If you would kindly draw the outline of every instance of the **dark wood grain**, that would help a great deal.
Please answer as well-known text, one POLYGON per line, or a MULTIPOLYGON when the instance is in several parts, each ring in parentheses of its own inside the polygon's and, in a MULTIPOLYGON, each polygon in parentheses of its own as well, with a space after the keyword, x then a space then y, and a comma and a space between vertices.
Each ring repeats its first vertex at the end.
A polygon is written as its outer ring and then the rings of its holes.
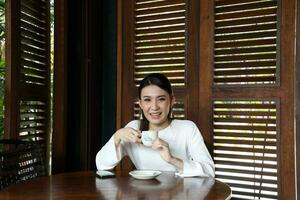
POLYGON ((43 177, 11 186, 0 192, 0 199, 3 200, 20 199, 24 200, 47 199, 65 200, 70 199, 75 200, 80 199, 172 199, 174 198, 183 200, 186 199, 213 200, 229 199, 231 195, 231 190, 229 186, 221 182, 211 178, 182 178, 176 177, 173 173, 165 172, 155 179, 149 180, 138 180, 131 177, 126 173, 120 173, 114 178, 99 179, 95 176, 95 172, 89 171, 84 171, 82 172, 65 173, 47 177, 43 177))

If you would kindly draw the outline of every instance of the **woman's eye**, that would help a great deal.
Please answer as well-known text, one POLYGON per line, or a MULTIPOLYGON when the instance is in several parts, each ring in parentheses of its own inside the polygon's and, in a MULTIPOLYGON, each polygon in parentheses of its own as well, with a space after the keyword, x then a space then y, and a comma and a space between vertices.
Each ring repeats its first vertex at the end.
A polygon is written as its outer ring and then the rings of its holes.
POLYGON ((144 99, 145 102, 149 102, 151 100, 149 99, 144 99))
POLYGON ((165 98, 160 98, 157 100, 161 101, 165 101, 165 98))

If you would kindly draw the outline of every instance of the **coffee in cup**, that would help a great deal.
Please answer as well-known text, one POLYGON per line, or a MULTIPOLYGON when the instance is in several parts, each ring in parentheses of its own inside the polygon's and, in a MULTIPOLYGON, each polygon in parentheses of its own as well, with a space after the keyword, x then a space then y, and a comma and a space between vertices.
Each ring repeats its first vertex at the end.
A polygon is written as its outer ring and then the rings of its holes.
POLYGON ((152 146, 153 143, 158 136, 158 132, 156 131, 142 131, 142 139, 141 137, 142 143, 146 146, 152 146))

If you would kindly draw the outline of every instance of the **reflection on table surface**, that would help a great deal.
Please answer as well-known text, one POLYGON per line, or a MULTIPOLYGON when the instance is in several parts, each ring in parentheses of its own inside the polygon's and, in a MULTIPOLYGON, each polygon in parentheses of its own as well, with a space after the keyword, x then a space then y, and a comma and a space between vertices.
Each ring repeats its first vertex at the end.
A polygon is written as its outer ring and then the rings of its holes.
POLYGON ((170 199, 204 199, 214 184, 214 179, 204 178, 180 178, 176 177, 173 173, 164 173, 153 180, 138 180, 133 178, 127 179, 100 179, 96 180, 96 187, 105 199, 170 199))
POLYGON ((138 180, 131 177, 127 174, 119 175, 113 178, 102 179, 95 177, 95 172, 88 171, 90 172, 80 172, 59 174, 53 176, 34 179, 27 182, 17 184, 9 187, 0 192, 0 200, 15 199, 32 199, 73 199, 112 199, 116 200, 121 199, 145 199, 162 199, 166 200, 173 199, 181 199, 179 200, 190 199, 206 200, 215 199, 213 200, 229 199, 231 194, 230 187, 221 182, 211 178, 202 178, 198 177, 190 178, 183 178, 175 176, 174 173, 164 172, 159 176, 154 179, 148 180, 138 180))

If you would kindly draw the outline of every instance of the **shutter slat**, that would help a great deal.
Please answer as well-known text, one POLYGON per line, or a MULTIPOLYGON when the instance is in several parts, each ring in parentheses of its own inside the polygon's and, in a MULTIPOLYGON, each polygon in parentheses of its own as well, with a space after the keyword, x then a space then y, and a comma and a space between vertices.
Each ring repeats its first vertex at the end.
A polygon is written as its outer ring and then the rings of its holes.
POLYGON ((251 145, 255 145, 272 146, 276 146, 276 140, 274 141, 257 141, 257 139, 253 140, 249 140, 233 139, 214 139, 214 142, 219 144, 239 144, 244 145, 242 144, 251 145))
POLYGON ((247 75, 252 74, 274 74, 276 73, 276 69, 272 68, 268 69, 261 69, 245 70, 225 70, 215 71, 214 73, 216 76, 221 75, 219 76, 224 75, 234 75, 249 74, 247 75))
POLYGON ((255 39, 271 37, 276 37, 277 31, 275 30, 271 30, 266 32, 243 33, 239 34, 235 34, 225 35, 215 36, 215 41, 227 41, 225 40, 231 41, 245 39, 255 39))
POLYGON ((272 45, 276 46, 276 39, 268 38, 264 39, 253 40, 243 41, 230 41, 232 40, 226 41, 215 41, 215 49, 221 48, 240 47, 244 47, 259 46, 268 45, 272 45))
POLYGON ((37 33, 37 32, 30 31, 23 29, 21 29, 21 34, 24 38, 25 37, 33 39, 38 42, 44 43, 45 39, 45 36, 38 34, 37 33))
POLYGON ((31 68, 43 70, 45 70, 46 67, 47 66, 41 63, 36 63, 32 61, 24 60, 24 58, 21 58, 21 66, 27 66, 31 68))
MULTIPOLYGON (((171 80, 172 78, 173 77, 183 77, 184 75, 184 71, 170 71, 172 70, 168 71, 167 70, 162 72, 164 72, 164 73, 168 75, 171 80)), ((151 73, 155 73, 155 70, 154 72, 149 70, 148 71, 138 72, 135 73, 135 76, 138 80, 139 78, 141 79, 146 75, 151 73)))
POLYGON ((273 194, 275 195, 269 194, 261 193, 257 193, 259 192, 253 193, 241 191, 233 191, 233 194, 240 195, 244 196, 249 199, 249 198, 253 198, 252 199, 256 197, 261 198, 276 199, 277 199, 277 195, 273 194))
POLYGON ((159 2, 148 1, 142 2, 144 1, 137 0, 137 3, 135 7, 137 9, 148 9, 152 7, 167 6, 169 6, 171 4, 176 4, 185 3, 185 0, 180 0, 164 1, 157 1, 159 2))
POLYGON ((134 58, 139 59, 154 59, 159 58, 163 59, 170 58, 176 58, 181 57, 181 58, 185 56, 185 53, 183 52, 181 53, 166 53, 156 54, 140 55, 136 55, 136 57, 134 58))
POLYGON ((252 167, 268 169, 277 169, 277 165, 268 164, 262 163, 257 163, 243 162, 231 161, 227 161, 215 160, 215 164, 218 165, 224 165, 233 166, 248 167, 252 167))
POLYGON ((226 125, 213 125, 214 129, 219 129, 236 130, 251 130, 255 131, 255 130, 272 131, 276 131, 276 127, 262 126, 245 126, 247 125, 242 126, 226 125))
POLYGON ((36 0, 32 1, 34 0, 22 0, 21 3, 24 7, 25 6, 29 7, 37 11, 44 12, 44 13, 47 12, 46 9, 46 2, 44 1, 36 0))
POLYGON ((42 36, 46 35, 46 33, 45 29, 42 28, 44 27, 39 27, 32 24, 28 23, 24 21, 21 21, 21 30, 23 30, 23 32, 28 31, 29 31, 40 37, 42 37, 44 41, 44 37, 42 36))
POLYGON ((275 157, 259 156, 244 155, 228 154, 214 153, 215 157, 220 158, 231 158, 244 159, 251 160, 255 159, 255 160, 272 161, 277 161, 277 158, 275 157))
POLYGON ((229 63, 216 63, 215 66, 216 69, 234 68, 251 67, 265 67, 276 66, 276 61, 261 61, 257 62, 253 61, 248 61, 250 62, 245 62, 229 63))
POLYGON ((274 46, 268 46, 266 47, 261 47, 243 48, 239 48, 225 49, 215 50, 215 54, 216 56, 220 55, 233 54, 252 53, 254 52, 257 53, 272 52, 276 52, 276 47, 274 46))
POLYGON ((153 21, 141 23, 139 23, 135 25, 136 29, 148 28, 160 26, 164 26, 169 25, 167 26, 178 24, 183 24, 185 23, 185 19, 183 18, 179 18, 181 19, 173 19, 158 21, 153 21))
POLYGON ((159 7, 152 9, 136 10, 135 14, 136 16, 145 15, 161 15, 161 13, 164 13, 173 12, 185 10, 185 4, 183 3, 181 4, 176 5, 178 4, 171 5, 173 4, 171 4, 167 7, 159 7))
POLYGON ((32 39, 32 38, 21 36, 21 42, 22 44, 26 44, 31 46, 36 47, 40 49, 46 49, 46 45, 45 44, 32 39))
POLYGON ((215 26, 220 28, 223 27, 232 26, 236 26, 248 24, 254 24, 263 23, 276 22, 277 20, 276 14, 272 16, 259 16, 253 17, 249 19, 249 18, 242 19, 238 19, 226 21, 217 21, 215 24, 215 26))
POLYGON ((265 24, 247 25, 246 27, 246 25, 238 27, 225 27, 219 28, 215 30, 215 34, 228 34, 233 35, 235 33, 242 33, 249 32, 269 30, 275 29, 277 28, 277 24, 275 23, 271 23, 273 24, 265 24))
POLYGON ((277 173, 275 172, 270 172, 264 171, 258 170, 260 171, 254 170, 247 170, 239 168, 226 168, 228 167, 224 168, 216 166, 216 171, 227 172, 237 174, 250 174, 248 175, 259 174, 265 176, 277 177, 277 173))
POLYGON ((34 132, 34 133, 24 135, 20 135, 19 138, 22 140, 30 141, 28 140, 39 142, 37 141, 44 140, 45 136, 46 137, 45 133, 38 133, 34 132))
POLYGON ((215 150, 231 151, 242 152, 252 152, 263 153, 276 154, 277 152, 277 150, 272 149, 268 149, 250 148, 238 147, 222 146, 214 146, 215 150))
POLYGON ((158 15, 153 15, 137 16, 135 17, 136 21, 140 22, 151 21, 161 21, 162 19, 179 18, 183 17, 185 16, 185 12, 183 9, 182 11, 178 11, 173 13, 161 13, 158 15))
POLYGON ((23 74, 22 78, 20 79, 23 80, 23 83, 31 84, 44 85, 46 84, 46 79, 43 77, 37 77, 23 74))
POLYGON ((237 103, 235 102, 230 104, 222 102, 223 101, 219 102, 216 101, 214 105, 214 108, 218 109, 223 108, 238 108, 259 109, 276 109, 276 104, 272 103, 266 103, 262 104, 259 100, 259 102, 252 101, 254 102, 250 104, 244 103, 237 103))
POLYGON ((248 133, 244 133, 228 132, 222 132, 214 131, 215 136, 229 137, 231 138, 235 137, 240 138, 252 138, 254 139, 259 138, 272 139, 276 139, 276 135, 274 134, 262 134, 248 133))
POLYGON ((40 27, 44 27, 45 25, 45 21, 41 21, 31 16, 29 16, 25 14, 21 13, 21 20, 25 21, 30 24, 34 24, 36 26, 40 27))
POLYGON ((233 179, 241 181, 256 182, 261 182, 271 184, 277 184, 277 180, 268 179, 252 178, 248 177, 236 176, 220 175, 216 175, 216 178, 227 179, 233 179))
POLYGON ((261 190, 268 191, 272 191, 277 192, 277 188, 270 187, 258 186, 250 185, 246 184, 242 184, 228 183, 230 187, 235 187, 249 189, 261 190))
POLYGON ((21 127, 26 126, 30 126, 32 124, 40 124, 44 125, 45 123, 45 119, 34 119, 30 120, 26 119, 27 120, 21 120, 20 122, 20 126, 23 126, 21 127))
POLYGON ((183 51, 183 52, 185 51, 184 44, 181 45, 183 46, 175 46, 159 47, 154 47, 140 48, 136 48, 135 51, 136 54, 149 53, 163 52, 178 51, 183 51))
POLYGON ((276 116, 276 111, 272 110, 268 111, 240 111, 242 110, 236 111, 231 110, 225 111, 216 111, 215 109, 214 114, 217 115, 232 115, 249 116, 276 116))
POLYGON ((257 10, 246 11, 233 13, 219 13, 215 16, 215 20, 217 21, 221 20, 234 19, 250 17, 263 16, 270 15, 274 15, 274 12, 276 15, 277 9, 278 8, 266 8, 262 10, 259 9, 257 10))
POLYGON ((233 4, 247 3, 251 2, 250 3, 256 2, 260 2, 263 0, 242 0, 244 1, 238 0, 216 0, 215 3, 216 6, 221 6, 233 4))
POLYGON ((216 5, 216 12, 218 13, 235 12, 233 11, 243 12, 246 10, 258 10, 262 8, 276 7, 277 6, 277 2, 275 1, 260 1, 262 2, 254 3, 250 3, 246 4, 245 2, 239 2, 244 4, 232 4, 228 3, 224 4, 221 6, 216 5), (228 5, 226 6, 224 6, 224 5, 228 5))
POLYGON ((135 36, 135 40, 138 41, 147 40, 164 39, 178 38, 179 37, 181 38, 185 36, 184 32, 175 32, 175 33, 159 34, 144 35, 140 36, 135 36))
POLYGON ((217 62, 232 61, 237 61, 252 60, 256 60, 271 59, 275 60, 276 58, 276 53, 263 53, 265 54, 248 55, 234 55, 230 56, 230 55, 222 57, 215 57, 215 61, 217 62))
POLYGON ((30 52, 35 55, 43 55, 45 54, 45 50, 37 48, 35 48, 32 46, 30 46, 26 44, 21 44, 21 50, 24 51, 30 52))
POLYGON ((170 71, 177 72, 181 71, 179 72, 184 72, 183 68, 182 70, 182 65, 176 66, 171 66, 167 65, 165 66, 150 66, 152 67, 146 66, 136 66, 136 71, 135 71, 136 73, 141 72, 145 72, 154 71, 152 70, 157 71, 170 71))
POLYGON ((35 126, 37 127, 27 128, 20 128, 19 131, 22 132, 33 132, 44 133, 44 130, 41 128, 44 128, 44 126, 35 126))
POLYGON ((139 42, 135 43, 136 47, 145 47, 152 46, 150 47, 161 46, 166 46, 177 45, 181 45, 185 43, 184 39, 176 39, 172 40, 168 40, 160 41, 144 42, 139 42))
POLYGON ((47 62, 46 58, 38 55, 38 56, 36 55, 24 52, 21 54, 21 56, 22 58, 27 59, 34 61, 38 61, 40 63, 45 64, 47 62))
POLYGON ((40 12, 42 11, 38 9, 40 8, 36 9, 35 9, 31 7, 26 4, 22 3, 21 6, 21 12, 24 13, 25 13, 30 16, 33 16, 38 19, 42 21, 46 21, 46 15, 45 13, 47 12, 40 12))
POLYGON ((143 29, 135 30, 135 34, 149 34, 166 33, 171 33, 176 31, 179 32, 184 32, 184 29, 185 27, 186 26, 178 24, 180 25, 176 25, 168 27, 155 27, 147 29, 143 29))
POLYGON ((176 63, 183 63, 185 62, 185 58, 179 58, 181 59, 177 59, 163 60, 158 60, 142 61, 135 61, 135 64, 138 65, 163 65, 168 64, 170 65, 176 63))
POLYGON ((215 117, 214 120, 216 122, 222 122, 227 123, 225 122, 240 123, 260 123, 264 124, 269 123, 267 124, 272 124, 276 123, 276 119, 266 119, 262 118, 262 119, 244 118, 221 118, 221 117, 219 118, 215 117))
POLYGON ((24 74, 33 74, 41 77, 45 77, 48 75, 43 71, 38 71, 33 69, 27 68, 22 68, 21 72, 24 74))
POLYGON ((216 78, 213 80, 217 83, 227 83, 225 82, 232 83, 238 83, 255 82, 253 83, 258 82, 272 82, 276 81, 276 77, 274 76, 267 76, 263 77, 251 77, 243 78, 242 81, 240 77, 238 78, 216 78))

